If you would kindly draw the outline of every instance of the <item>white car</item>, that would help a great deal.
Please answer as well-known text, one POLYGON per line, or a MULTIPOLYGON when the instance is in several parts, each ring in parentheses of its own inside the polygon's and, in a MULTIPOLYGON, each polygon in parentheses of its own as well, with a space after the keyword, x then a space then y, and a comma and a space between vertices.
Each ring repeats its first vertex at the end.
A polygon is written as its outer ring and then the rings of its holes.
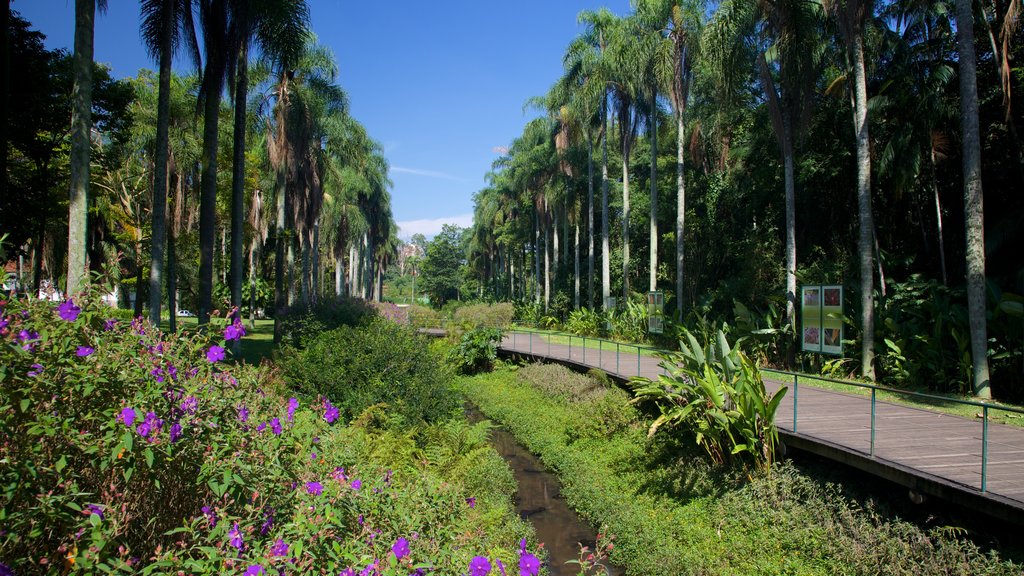
POLYGON ((196 315, 190 311, 186 309, 179 309, 177 312, 177 316, 182 317, 192 317, 196 315))

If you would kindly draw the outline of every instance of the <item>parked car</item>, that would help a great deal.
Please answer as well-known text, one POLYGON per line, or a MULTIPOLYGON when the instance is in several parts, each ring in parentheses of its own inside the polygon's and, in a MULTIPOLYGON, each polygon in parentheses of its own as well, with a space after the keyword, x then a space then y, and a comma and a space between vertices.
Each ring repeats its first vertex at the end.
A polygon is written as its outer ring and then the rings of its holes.
POLYGON ((186 309, 179 309, 177 312, 177 316, 182 317, 192 317, 196 315, 190 311, 186 309))

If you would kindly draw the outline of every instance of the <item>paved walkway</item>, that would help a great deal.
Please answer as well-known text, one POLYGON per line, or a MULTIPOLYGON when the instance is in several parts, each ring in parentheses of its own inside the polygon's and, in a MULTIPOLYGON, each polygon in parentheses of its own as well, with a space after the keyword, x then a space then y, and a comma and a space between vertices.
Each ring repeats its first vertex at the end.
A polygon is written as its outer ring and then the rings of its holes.
MULTIPOLYGON (((985 487, 982 491, 983 438, 985 434, 982 418, 970 419, 882 401, 875 402, 873 447, 870 396, 833 391, 801 384, 795 390, 790 380, 790 388, 775 417, 781 434, 786 444, 837 460, 905 485, 920 493, 944 498, 1024 525, 1024 428, 988 423, 985 487)), ((570 343, 551 343, 542 333, 508 332, 501 345, 502 351, 600 369, 623 380, 638 375, 654 379, 665 372, 657 358, 635 346, 574 337, 570 343)), ((784 376, 765 373, 765 383, 769 391, 777 390, 784 376)))

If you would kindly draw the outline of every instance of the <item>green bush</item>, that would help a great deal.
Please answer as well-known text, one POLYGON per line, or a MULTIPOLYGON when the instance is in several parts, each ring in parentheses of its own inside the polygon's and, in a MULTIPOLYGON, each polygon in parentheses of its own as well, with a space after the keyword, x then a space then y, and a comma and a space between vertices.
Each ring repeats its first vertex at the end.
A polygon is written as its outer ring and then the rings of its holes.
POLYGON ((441 420, 451 415, 459 406, 457 397, 447 386, 449 376, 440 360, 430 352, 426 338, 416 335, 411 329, 383 319, 375 319, 360 327, 342 327, 320 334, 308 341, 304 349, 288 349, 282 352, 282 369, 286 380, 300 391, 312 395, 323 395, 338 407, 345 419, 351 419, 375 404, 386 403, 388 412, 409 422, 441 420))
POLYGON ((407 308, 410 324, 414 329, 433 328, 437 328, 442 327, 442 317, 439 312, 429 307, 413 304, 407 308))
MULTIPOLYGON (((293 397, 272 370, 222 362, 226 340, 196 332, 180 337, 168 336, 143 321, 117 322, 92 294, 57 307, 41 301, 0 302, 0 485, 0 519, 0 574, 146 574, 337 573, 353 569, 357 572, 379 560, 381 575, 403 576, 422 566, 441 573, 463 573, 475 552, 514 564, 520 539, 528 535, 528 526, 513 515, 508 470, 499 468, 500 457, 479 440, 463 441, 471 429, 460 419, 445 425, 453 432, 443 435, 339 424, 328 401, 293 397), (388 556, 400 538, 408 542, 409 555, 399 560, 388 556), (467 497, 482 496, 476 508, 468 506, 467 497)), ((237 325, 222 332, 227 338, 237 334, 237 325)))
POLYGON ((568 317, 564 325, 565 330, 576 335, 583 336, 599 337, 604 335, 606 331, 607 321, 605 314, 599 310, 594 310, 587 308, 580 308, 569 313, 568 317))
POLYGON ((502 332, 494 328, 478 328, 462 334, 456 345, 450 349, 447 359, 456 371, 463 374, 472 374, 491 370, 497 357, 497 347, 502 338, 502 332))
POLYGON ((453 314, 453 322, 464 329, 485 328, 491 328, 506 329, 511 325, 514 314, 514 309, 512 303, 496 303, 494 304, 471 304, 456 309, 453 314))
POLYGON ((305 347, 306 343, 323 333, 344 326, 359 326, 378 316, 376 309, 363 299, 351 297, 341 297, 330 301, 310 306, 302 305, 293 306, 286 311, 283 323, 283 342, 297 348, 305 347))
POLYGON ((525 382, 555 399, 570 402, 581 402, 598 398, 605 395, 609 389, 609 385, 590 376, 577 373, 559 364, 553 363, 534 363, 522 367, 519 371, 519 377, 525 382))

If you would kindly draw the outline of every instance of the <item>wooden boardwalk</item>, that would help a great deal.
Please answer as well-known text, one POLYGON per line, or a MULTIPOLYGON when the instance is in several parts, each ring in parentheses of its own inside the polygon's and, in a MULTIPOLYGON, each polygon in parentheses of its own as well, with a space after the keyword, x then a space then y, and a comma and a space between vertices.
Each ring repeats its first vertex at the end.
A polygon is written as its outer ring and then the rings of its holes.
MULTIPOLYGON (((903 485, 917 493, 945 499, 1014 523, 1024 524, 1024 429, 990 422, 987 428, 987 460, 984 492, 982 486, 983 438, 985 433, 982 418, 970 419, 878 400, 875 404, 873 445, 872 447, 871 396, 840 392, 799 384, 795 391, 792 382, 787 382, 790 388, 777 413, 776 420, 782 439, 787 445, 847 464, 903 485)), ((500 347, 503 353, 557 361, 581 368, 598 368, 619 380, 627 380, 634 376, 654 378, 665 372, 659 360, 634 346, 573 337, 570 345, 550 342, 545 335, 525 332, 508 332, 500 347)), ((766 386, 771 392, 778 389, 784 376, 765 373, 766 386)))

